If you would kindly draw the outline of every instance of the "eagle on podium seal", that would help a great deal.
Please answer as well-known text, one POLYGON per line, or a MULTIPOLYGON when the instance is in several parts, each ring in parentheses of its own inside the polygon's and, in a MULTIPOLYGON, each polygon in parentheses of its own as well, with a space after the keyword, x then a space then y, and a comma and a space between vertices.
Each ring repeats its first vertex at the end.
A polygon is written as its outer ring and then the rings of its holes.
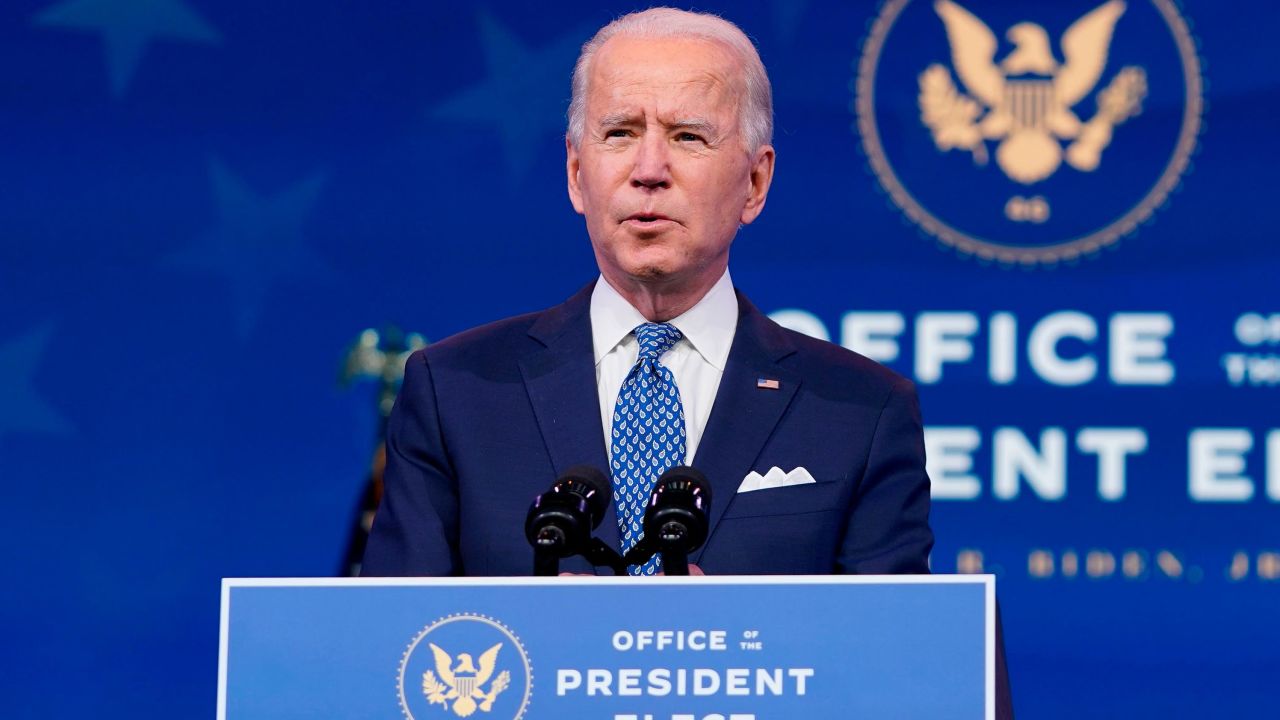
POLYGON ((428 720, 432 718, 499 718, 513 720, 523 717, 528 705, 532 687, 532 672, 527 653, 516 635, 503 624, 487 616, 464 613, 441 618, 425 627, 413 640, 403 655, 398 676, 398 690, 402 713, 411 720, 428 720))
POLYGON ((886 0, 872 25, 857 67, 854 107, 864 152, 875 175, 896 206, 924 232, 963 254, 1011 265, 1036 266, 1074 260, 1112 245, 1148 221, 1182 179, 1197 144, 1203 109, 1203 82, 1194 40, 1172 0, 1114 0, 1022 5, 978 0, 886 0))

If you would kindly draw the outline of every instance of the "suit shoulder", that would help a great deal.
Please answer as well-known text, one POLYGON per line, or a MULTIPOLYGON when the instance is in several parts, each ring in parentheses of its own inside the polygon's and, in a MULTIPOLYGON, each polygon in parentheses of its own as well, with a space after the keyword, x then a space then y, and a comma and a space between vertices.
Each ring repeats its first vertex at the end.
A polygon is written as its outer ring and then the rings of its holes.
POLYGON ((585 329, 588 344, 590 340, 588 308, 595 283, 593 280, 564 302, 546 309, 502 319, 461 332, 429 345, 423 355, 433 365, 462 367, 472 370, 501 366, 514 367, 514 360, 535 349, 544 348, 563 337, 579 339, 585 329))
POLYGON ((430 344, 416 353, 421 355, 434 366, 471 365, 477 361, 490 362, 497 358, 512 357, 530 346, 529 330, 545 310, 502 319, 466 330, 430 344))
POLYGON ((838 385, 853 390, 878 394, 886 394, 896 389, 913 389, 913 383, 898 373, 883 365, 858 353, 831 342, 817 339, 799 332, 779 327, 796 349, 796 361, 804 372, 806 380, 832 386, 838 385))

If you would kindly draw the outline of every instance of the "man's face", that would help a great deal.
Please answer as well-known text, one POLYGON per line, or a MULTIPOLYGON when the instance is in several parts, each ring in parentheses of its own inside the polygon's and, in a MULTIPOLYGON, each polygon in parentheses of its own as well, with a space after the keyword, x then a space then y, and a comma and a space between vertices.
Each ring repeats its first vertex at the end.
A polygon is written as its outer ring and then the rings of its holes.
POLYGON ((740 223, 751 223, 763 207, 773 167, 773 148, 766 146, 749 155, 742 138, 739 117, 745 89, 732 55, 716 43, 695 39, 646 39, 621 36, 609 40, 594 57, 586 96, 584 133, 578 148, 567 142, 568 191, 575 210, 584 215, 598 265, 608 281, 621 289, 639 284, 677 289, 709 288, 725 270, 730 245, 740 223))

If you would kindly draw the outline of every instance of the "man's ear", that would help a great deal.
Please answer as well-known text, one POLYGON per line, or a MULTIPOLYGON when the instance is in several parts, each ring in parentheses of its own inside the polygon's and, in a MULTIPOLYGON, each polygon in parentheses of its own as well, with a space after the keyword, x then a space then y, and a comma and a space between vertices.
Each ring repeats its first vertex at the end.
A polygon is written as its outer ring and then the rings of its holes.
POLYGON ((567 186, 569 197, 572 205, 577 213, 584 214, 584 208, 579 181, 580 161, 578 152, 567 134, 565 138, 567 186))
POLYGON ((749 224, 757 218, 763 209, 773 176, 776 153, 772 145, 764 145, 751 155, 751 163, 747 198, 740 219, 741 224, 749 224))

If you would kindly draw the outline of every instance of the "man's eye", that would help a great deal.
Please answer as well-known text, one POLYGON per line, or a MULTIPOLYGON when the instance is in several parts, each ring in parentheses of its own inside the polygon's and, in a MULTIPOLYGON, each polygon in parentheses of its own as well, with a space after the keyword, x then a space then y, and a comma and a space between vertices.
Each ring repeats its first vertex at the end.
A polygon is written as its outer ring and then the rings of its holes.
POLYGON ((703 138, 700 136, 690 132, 681 132, 675 138, 680 142, 703 142, 703 138))
POLYGON ((606 131, 605 136, 607 138, 617 138, 626 137, 630 134, 627 130, 623 129, 614 129, 606 131))

